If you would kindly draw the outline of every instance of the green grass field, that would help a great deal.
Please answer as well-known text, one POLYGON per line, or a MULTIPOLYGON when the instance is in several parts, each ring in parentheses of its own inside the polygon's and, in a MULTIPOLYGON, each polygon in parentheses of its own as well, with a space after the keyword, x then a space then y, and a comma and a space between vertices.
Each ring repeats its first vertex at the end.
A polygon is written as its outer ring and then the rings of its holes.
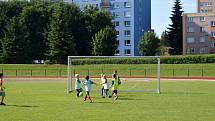
MULTIPOLYGON (((107 64, 99 64, 97 65, 88 65, 72 66, 72 73, 78 73, 81 75, 85 75, 89 74, 91 76, 97 76, 104 72, 108 75, 110 75, 114 72, 112 71, 117 69, 121 76, 155 76, 156 74, 156 65, 142 64, 134 64, 130 65, 126 64, 119 64, 115 65, 107 64)), ((5 76, 58 76, 66 76, 67 74, 67 66, 65 65, 55 65, 25 64, 14 64, 16 65, 10 64, 0 64, 0 72, 2 72, 3 71, 5 76)), ((214 66, 215 68, 215 64, 161 64, 161 77, 215 77, 214 75, 215 71, 214 66)))
MULTIPOLYGON (((44 79, 5 79, 6 92, 7 94, 6 100, 7 106, 0 106, 0 120, 3 121, 214 121, 215 117, 215 82, 210 81, 161 81, 161 94, 141 92, 133 92, 127 93, 123 92, 119 93, 119 98, 114 105, 111 99, 106 99, 100 98, 98 91, 92 91, 93 103, 84 102, 82 98, 76 98, 73 92, 70 96, 64 91, 67 88, 65 79, 50 79, 52 80, 44 79)), ((144 82, 127 82, 126 84, 122 84, 120 88, 129 89, 131 85, 135 85, 139 88, 144 88, 144 82)), ((97 89, 100 87, 94 84, 93 89, 97 89)))

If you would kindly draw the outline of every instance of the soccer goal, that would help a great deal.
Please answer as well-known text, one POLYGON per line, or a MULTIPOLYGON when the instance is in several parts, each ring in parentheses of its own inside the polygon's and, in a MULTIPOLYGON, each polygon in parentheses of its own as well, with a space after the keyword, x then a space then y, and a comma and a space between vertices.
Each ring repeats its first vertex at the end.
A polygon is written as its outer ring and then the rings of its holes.
MULTIPOLYGON (((79 74, 81 78, 82 81, 84 81, 84 76, 89 75, 92 80, 98 82, 99 85, 99 83, 101 79, 101 74, 105 74, 108 78, 109 83, 111 86, 111 80, 112 80, 111 76, 116 70, 120 78, 121 84, 119 87, 119 91, 122 92, 153 92, 160 93, 160 56, 131 56, 133 57, 127 56, 68 56, 68 83, 67 88, 68 86, 68 92, 71 93, 74 89, 75 85, 74 84, 75 80, 74 76, 75 74, 79 74)), ((97 86, 96 85, 94 89, 95 89, 99 90, 98 84, 97 86)))

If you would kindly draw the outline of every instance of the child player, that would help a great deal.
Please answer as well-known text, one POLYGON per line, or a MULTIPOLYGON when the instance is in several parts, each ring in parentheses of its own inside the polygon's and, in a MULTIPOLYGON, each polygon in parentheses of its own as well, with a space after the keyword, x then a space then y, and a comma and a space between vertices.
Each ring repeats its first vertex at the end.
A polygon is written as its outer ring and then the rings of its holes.
POLYGON ((111 96, 109 94, 109 87, 108 89, 109 86, 108 81, 106 75, 103 75, 102 82, 101 83, 103 88, 104 94, 103 93, 103 98, 108 97, 110 98, 111 96))
POLYGON ((112 91, 112 96, 114 96, 114 100, 117 100, 118 96, 117 95, 118 89, 118 85, 122 84, 121 83, 119 79, 116 74, 116 73, 112 75, 112 86, 111 84, 112 88, 113 92, 112 91))
POLYGON ((81 85, 82 85, 80 79, 79 78, 79 74, 75 74, 76 81, 75 82, 75 87, 77 95, 76 94, 77 97, 82 96, 80 94, 82 93, 83 95, 81 85))
POLYGON ((96 83, 90 80, 88 75, 84 78, 86 79, 85 83, 84 81, 86 94, 84 100, 85 102, 87 98, 91 101, 89 102, 92 103, 92 100, 90 96, 91 86, 92 84, 96 84, 96 83))
POLYGON ((0 105, 5 105, 7 104, 3 103, 5 95, 3 84, 3 73, 0 73, 0 96, 2 97, 1 100, 0 105))

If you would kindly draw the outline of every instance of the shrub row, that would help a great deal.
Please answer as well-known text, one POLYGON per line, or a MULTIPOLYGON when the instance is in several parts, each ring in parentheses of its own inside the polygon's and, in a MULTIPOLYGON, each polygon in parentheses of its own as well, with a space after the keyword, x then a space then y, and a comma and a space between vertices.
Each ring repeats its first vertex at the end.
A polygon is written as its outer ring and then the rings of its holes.
MULTIPOLYGON (((72 64, 73 65, 80 65, 101 64, 155 64, 157 63, 157 59, 155 58, 84 58, 80 59, 73 59, 72 64)), ((215 55, 189 55, 187 56, 161 56, 161 64, 187 64, 204 63, 215 63, 215 55)))

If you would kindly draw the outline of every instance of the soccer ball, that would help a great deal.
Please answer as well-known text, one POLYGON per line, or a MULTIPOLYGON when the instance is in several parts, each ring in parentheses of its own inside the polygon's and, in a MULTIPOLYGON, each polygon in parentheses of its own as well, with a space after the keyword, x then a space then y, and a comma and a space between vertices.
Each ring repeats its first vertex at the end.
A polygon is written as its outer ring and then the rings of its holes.
POLYGON ((83 92, 81 92, 80 91, 79 96, 83 96, 83 92))

